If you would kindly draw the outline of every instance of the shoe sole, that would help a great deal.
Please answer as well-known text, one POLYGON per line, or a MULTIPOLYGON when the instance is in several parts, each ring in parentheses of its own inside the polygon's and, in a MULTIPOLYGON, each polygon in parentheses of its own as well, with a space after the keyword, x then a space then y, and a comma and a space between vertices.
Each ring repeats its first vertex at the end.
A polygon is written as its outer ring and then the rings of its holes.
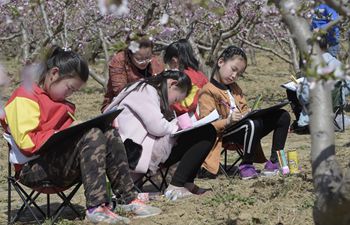
POLYGON ((190 193, 192 194, 184 195, 180 196, 182 197, 177 196, 176 199, 173 199, 173 196, 168 197, 168 196, 165 195, 165 198, 171 201, 177 201, 178 200, 190 198, 195 196, 197 195, 190 193))
POLYGON ((89 223, 98 224, 100 223, 105 224, 109 224, 122 225, 126 225, 131 223, 131 221, 130 220, 126 221, 121 220, 115 223, 110 223, 103 221, 98 221, 90 219, 86 216, 85 218, 85 222, 86 221, 89 223))
POLYGON ((263 171, 261 172, 261 176, 266 176, 267 177, 271 176, 275 176, 279 174, 279 170, 275 170, 277 171, 263 171))
POLYGON ((136 219, 139 218, 145 218, 158 215, 161 214, 162 211, 156 213, 145 215, 138 215, 132 217, 136 219))
POLYGON ((242 180, 249 180, 258 178, 258 175, 255 175, 251 177, 241 177, 242 180))

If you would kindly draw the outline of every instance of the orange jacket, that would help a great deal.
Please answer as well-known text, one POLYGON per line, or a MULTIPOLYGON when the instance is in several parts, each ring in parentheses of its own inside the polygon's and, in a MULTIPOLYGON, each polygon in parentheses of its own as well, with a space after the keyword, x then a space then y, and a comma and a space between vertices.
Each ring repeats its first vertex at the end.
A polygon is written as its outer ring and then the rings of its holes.
POLYGON ((26 157, 33 156, 40 148, 55 132, 68 128, 73 123, 73 119, 69 116, 67 112, 74 114, 75 106, 71 103, 67 101, 61 102, 57 102, 52 100, 45 91, 35 84, 31 87, 21 86, 15 90, 6 104, 4 111, 5 111, 5 117, 1 118, 1 122, 6 131, 10 133, 15 141, 18 147, 26 157))
MULTIPOLYGON (((229 90, 223 87, 223 85, 214 80, 212 80, 202 88, 199 95, 199 117, 202 118, 206 116, 211 112, 216 109, 219 114, 221 119, 217 120, 212 123, 215 128, 216 128, 218 135, 217 141, 210 153, 208 155, 203 165, 205 169, 214 174, 218 173, 220 161, 222 148, 222 134, 226 127, 226 120, 230 113, 230 109, 226 106, 230 104, 230 99, 227 91, 231 90, 231 94, 233 95, 235 102, 237 108, 244 114, 248 112, 248 106, 243 94, 242 90, 237 83, 234 83, 229 86, 229 90)), ((259 145, 254 158, 254 162, 265 162, 266 159, 262 150, 261 145, 259 145)))
MULTIPOLYGON (((109 105, 114 97, 118 95, 123 88, 129 83, 145 78, 138 70, 136 66, 132 63, 127 50, 116 53, 109 62, 109 78, 106 91, 102 105, 101 112, 109 105)), ((148 73, 152 75, 152 76, 156 75, 160 73, 164 70, 164 66, 160 59, 157 56, 153 56, 151 62, 148 67, 148 73)))

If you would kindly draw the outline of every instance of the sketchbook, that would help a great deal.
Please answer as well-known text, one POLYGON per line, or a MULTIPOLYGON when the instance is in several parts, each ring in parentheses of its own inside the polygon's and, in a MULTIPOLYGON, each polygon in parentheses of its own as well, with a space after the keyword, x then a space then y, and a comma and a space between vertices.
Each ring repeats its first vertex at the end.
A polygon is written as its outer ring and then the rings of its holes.
POLYGON ((120 110, 115 110, 109 111, 94 118, 68 128, 58 132, 54 134, 43 144, 39 150, 39 152, 47 151, 48 150, 57 143, 63 141, 68 138, 75 136, 84 132, 92 128, 98 128, 104 131, 109 128, 114 119, 119 115, 122 110, 123 109, 118 109, 120 110))
POLYGON ((291 102, 287 100, 286 100, 267 108, 261 109, 253 110, 247 114, 240 120, 236 123, 231 126, 227 127, 223 133, 224 137, 226 134, 234 129, 235 129, 244 123, 246 119, 253 119, 261 116, 272 112, 285 106, 291 102))
POLYGON ((305 77, 300 77, 302 78, 298 78, 297 81, 299 83, 297 83, 293 81, 288 82, 281 85, 281 87, 285 88, 292 91, 297 91, 297 89, 298 85, 304 82, 305 77))
POLYGON ((203 126, 216 120, 219 119, 219 115, 216 109, 209 114, 205 117, 201 119, 194 122, 193 121, 193 126, 189 128, 183 130, 179 130, 171 135, 171 136, 175 136, 180 134, 197 128, 203 126))

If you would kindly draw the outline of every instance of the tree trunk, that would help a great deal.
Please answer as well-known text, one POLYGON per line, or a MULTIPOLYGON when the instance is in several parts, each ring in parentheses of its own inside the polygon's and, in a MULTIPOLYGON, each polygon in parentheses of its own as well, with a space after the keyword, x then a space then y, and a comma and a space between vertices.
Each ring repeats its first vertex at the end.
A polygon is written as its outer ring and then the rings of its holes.
POLYGON ((290 57, 293 63, 293 69, 296 74, 300 72, 299 57, 297 53, 296 46, 292 37, 292 35, 291 35, 289 30, 288 29, 289 39, 288 37, 289 46, 291 54, 291 56, 290 57))
POLYGON ((350 176, 347 172, 343 178, 342 171, 336 160, 335 152, 333 119, 334 117, 331 97, 332 81, 324 81, 328 78, 323 76, 318 68, 322 67, 322 57, 319 47, 312 43, 312 34, 306 21, 297 15, 300 8, 299 1, 295 0, 275 0, 275 4, 279 7, 285 22, 291 32, 292 36, 296 41, 297 46, 302 54, 309 56, 306 68, 307 75, 312 76, 312 79, 308 79, 310 83, 310 104, 309 108, 311 141, 311 151, 312 169, 316 199, 314 207, 314 222, 318 225, 346 225, 350 224, 350 215, 349 211, 350 201, 350 176))
POLYGON ((349 211, 350 206, 349 195, 350 195, 349 186, 350 177, 343 179, 341 169, 336 159, 335 154, 333 119, 334 115, 332 110, 331 97, 331 86, 322 81, 318 81, 310 91, 311 95, 311 134, 312 152, 311 150, 312 168, 316 197, 316 201, 314 207, 314 218, 315 224, 322 225, 328 225, 333 224, 342 225, 346 225, 350 224, 350 215, 349 211))
POLYGON ((26 25, 25 27, 24 21, 21 21, 21 26, 20 24, 22 36, 22 46, 21 44, 22 52, 22 56, 25 63, 29 58, 29 44, 28 35, 26 29, 26 25))

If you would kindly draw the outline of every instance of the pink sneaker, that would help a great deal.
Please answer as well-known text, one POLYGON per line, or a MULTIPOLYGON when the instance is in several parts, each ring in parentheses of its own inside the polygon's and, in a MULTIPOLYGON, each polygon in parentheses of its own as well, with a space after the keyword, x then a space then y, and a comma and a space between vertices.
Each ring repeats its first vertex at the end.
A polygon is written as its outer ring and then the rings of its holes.
POLYGON ((93 209, 90 209, 86 210, 86 219, 92 222, 93 223, 98 223, 117 224, 129 224, 130 222, 130 220, 129 219, 118 215, 112 212, 109 207, 104 204, 101 205, 93 209))

